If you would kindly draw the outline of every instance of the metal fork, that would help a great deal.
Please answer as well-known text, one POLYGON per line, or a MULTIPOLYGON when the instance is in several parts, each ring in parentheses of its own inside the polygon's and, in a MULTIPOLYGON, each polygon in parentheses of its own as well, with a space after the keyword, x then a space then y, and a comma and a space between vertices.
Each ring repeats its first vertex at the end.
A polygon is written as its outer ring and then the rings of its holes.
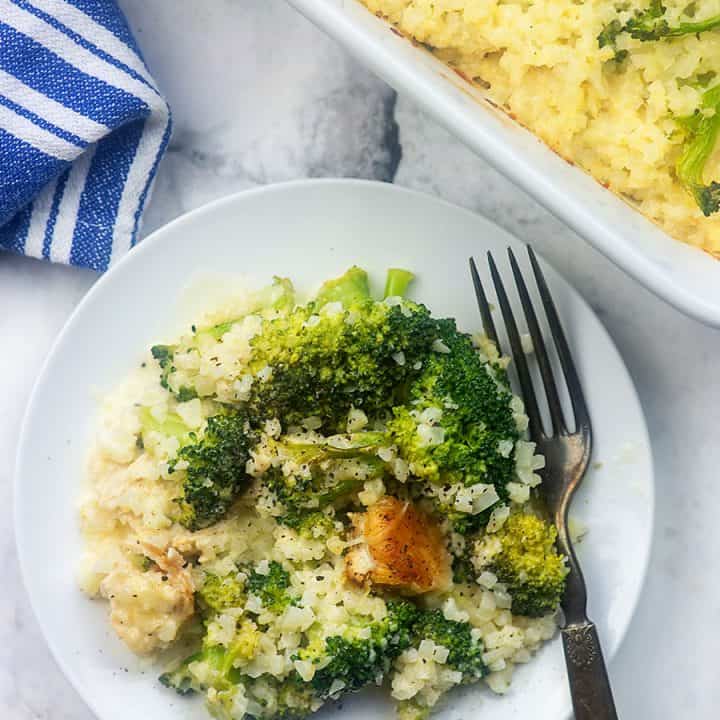
MULTIPOLYGON (((586 586, 570 538, 567 524, 569 504, 586 471, 591 454, 592 440, 591 423, 581 385, 561 323, 545 279, 532 248, 528 247, 530 261, 571 401, 574 430, 568 428, 547 350, 529 292, 514 254, 508 249, 510 264, 535 352, 549 411, 551 426, 549 434, 545 431, 526 356, 505 288, 491 253, 486 254, 490 272, 505 325, 529 422, 529 434, 546 460, 546 466, 542 472, 544 497, 558 531, 557 543, 560 551, 567 557, 569 571, 565 593, 561 603, 564 615, 564 625, 561 629, 571 695, 576 720, 617 720, 617 714, 596 628, 586 615, 586 586)), ((485 333, 500 348, 500 344, 484 289, 474 260, 470 257, 470 268, 485 333)))

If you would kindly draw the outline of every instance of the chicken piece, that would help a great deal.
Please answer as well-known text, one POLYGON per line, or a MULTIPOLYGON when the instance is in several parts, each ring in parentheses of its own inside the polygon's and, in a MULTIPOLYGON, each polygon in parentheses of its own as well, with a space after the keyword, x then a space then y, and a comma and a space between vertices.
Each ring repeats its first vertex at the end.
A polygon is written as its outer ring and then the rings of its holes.
POLYGON ((360 541, 352 547, 346 556, 346 577, 359 584, 367 583, 384 586, 408 594, 417 594, 446 589, 451 581, 451 571, 450 558, 441 532, 434 520, 411 503, 386 495, 364 513, 353 515, 356 538, 360 541))
POLYGON ((145 655, 166 647, 175 639, 180 628, 194 613, 194 585, 182 555, 173 548, 164 550, 143 542, 144 553, 151 558, 157 567, 143 571, 130 563, 117 567, 104 578, 100 586, 101 595, 110 601, 110 622, 117 634, 133 652, 139 655, 145 655))

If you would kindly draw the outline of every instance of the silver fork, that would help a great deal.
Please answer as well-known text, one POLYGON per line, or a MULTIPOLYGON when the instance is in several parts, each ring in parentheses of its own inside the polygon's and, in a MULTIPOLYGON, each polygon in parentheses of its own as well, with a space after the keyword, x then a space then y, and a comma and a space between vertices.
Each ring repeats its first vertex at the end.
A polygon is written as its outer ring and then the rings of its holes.
MULTIPOLYGON (((571 401, 574 430, 568 428, 547 350, 529 292, 514 254, 508 249, 510 264, 535 352, 549 411, 551 426, 549 434, 545 431, 525 353, 505 288, 491 253, 486 254, 511 349, 529 422, 529 434, 546 460, 546 466, 542 473, 544 498, 558 531, 557 543, 560 551, 567 557, 569 572, 562 604, 564 624, 561 629, 571 695, 576 720, 617 720, 617 714, 596 628, 586 615, 586 586, 570 538, 567 524, 569 504, 587 469, 592 449, 592 432, 590 419, 581 385, 559 317, 543 274, 532 248, 528 247, 528 254, 571 401)), ((485 333, 501 349, 488 302, 474 260, 470 257, 470 268, 485 333)))

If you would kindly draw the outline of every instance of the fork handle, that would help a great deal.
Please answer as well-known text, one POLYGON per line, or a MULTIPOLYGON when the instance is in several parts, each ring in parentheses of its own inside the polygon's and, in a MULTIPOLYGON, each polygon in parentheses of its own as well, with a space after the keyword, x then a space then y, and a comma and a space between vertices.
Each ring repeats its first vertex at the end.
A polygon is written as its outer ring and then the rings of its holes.
POLYGON ((572 623, 561 630, 575 720, 617 720, 617 714, 596 628, 590 620, 578 623, 572 623))

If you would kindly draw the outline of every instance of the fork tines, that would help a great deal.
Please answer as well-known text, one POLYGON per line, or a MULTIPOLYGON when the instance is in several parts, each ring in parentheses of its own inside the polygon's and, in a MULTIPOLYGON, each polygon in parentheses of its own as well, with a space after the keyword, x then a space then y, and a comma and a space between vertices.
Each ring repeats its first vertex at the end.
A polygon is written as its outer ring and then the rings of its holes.
MULTIPOLYGON (((520 334, 505 287, 492 254, 488 251, 487 259, 499 306, 502 314, 530 425, 530 436, 537 440, 558 435, 568 435, 568 428, 548 352, 533 304, 519 265, 512 250, 508 249, 510 265, 537 360, 547 402, 551 424, 550 436, 545 432, 525 352, 523 348, 520 334)), ((532 247, 527 246, 529 259, 568 390, 574 414, 575 432, 590 432, 589 417, 577 371, 553 300, 546 281, 532 247)), ((501 350, 490 307, 474 259, 470 258, 470 269, 485 333, 501 350)))

